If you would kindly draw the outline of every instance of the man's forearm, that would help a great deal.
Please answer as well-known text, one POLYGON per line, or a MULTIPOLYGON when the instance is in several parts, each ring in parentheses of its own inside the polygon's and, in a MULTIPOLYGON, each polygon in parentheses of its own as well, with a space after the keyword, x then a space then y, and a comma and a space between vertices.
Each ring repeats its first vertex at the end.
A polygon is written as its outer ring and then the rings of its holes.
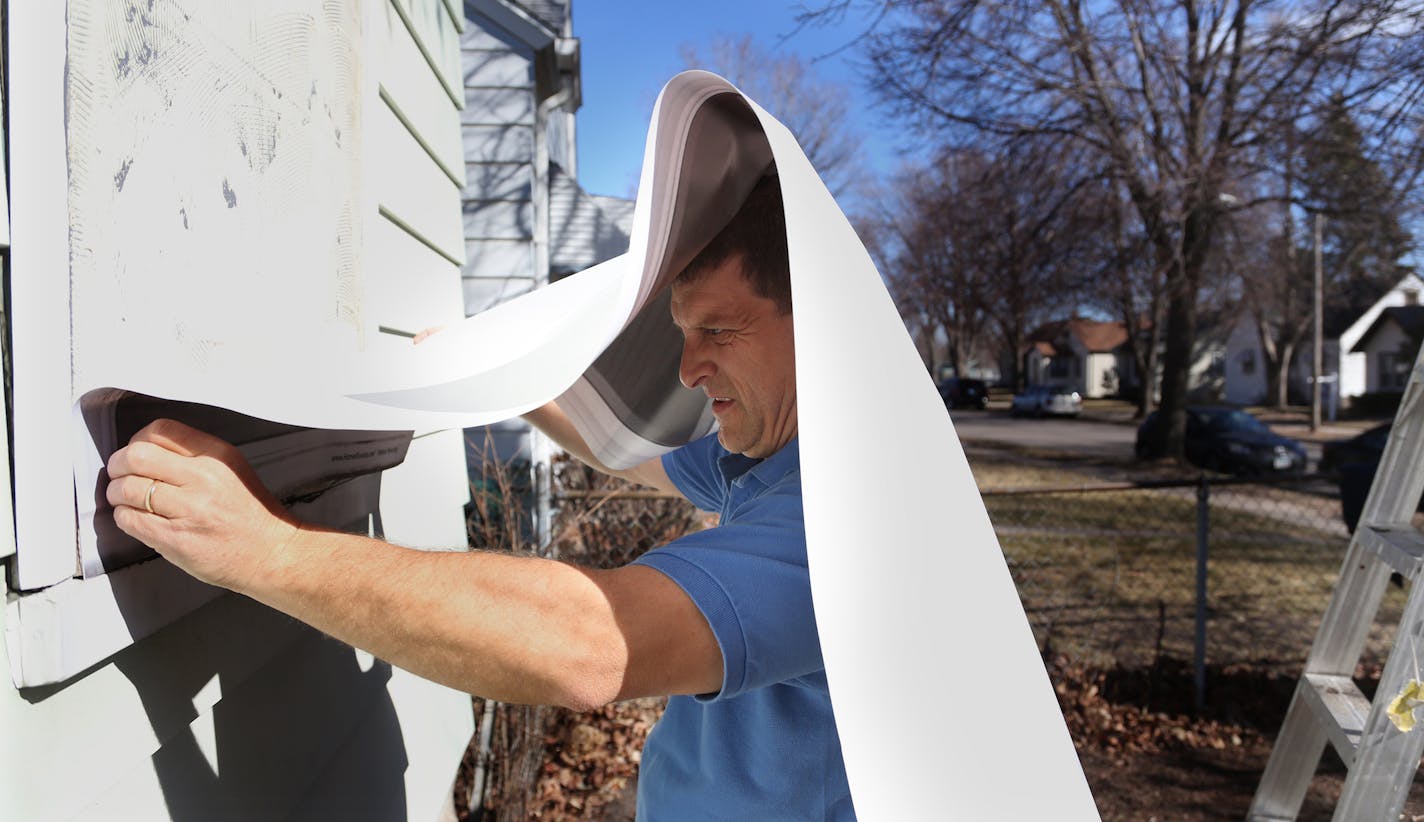
POLYGON ((618 698, 628 653, 598 573, 549 560, 489 553, 427 552, 403 548, 358 536, 303 528, 274 557, 274 561, 240 586, 241 592, 291 615, 331 635, 422 676, 465 691, 507 702, 559 704, 583 710, 618 698))

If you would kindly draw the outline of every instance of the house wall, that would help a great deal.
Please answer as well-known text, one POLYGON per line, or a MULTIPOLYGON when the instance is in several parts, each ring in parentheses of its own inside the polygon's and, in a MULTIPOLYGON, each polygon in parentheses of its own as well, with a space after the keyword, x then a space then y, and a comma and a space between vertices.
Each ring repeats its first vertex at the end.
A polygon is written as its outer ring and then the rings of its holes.
POLYGON ((1394 322, 1387 322, 1369 341, 1364 351, 1356 355, 1362 357, 1366 364, 1366 374, 1365 391, 1370 392, 1403 390, 1400 386, 1386 385, 1381 369, 1381 355, 1387 353, 1396 355, 1405 368, 1412 368, 1416 349, 1413 342, 1405 332, 1394 322))
POLYGON ((1226 402, 1239 405, 1252 405, 1262 403, 1266 395, 1265 362, 1253 321, 1249 318, 1244 318, 1235 323, 1228 337, 1222 357, 1224 370, 1224 389, 1223 398, 1226 402))
POLYGON ((1087 355, 1082 384, 1079 390, 1081 395, 1086 398, 1099 398, 1115 395, 1121 374, 1117 369, 1119 359, 1111 352, 1095 352, 1087 355))
MULTIPOLYGON (((436 819, 448 803, 456 766, 473 730, 469 697, 391 667, 246 598, 223 594, 61 683, 22 689, 0 683, 0 820, 89 819, 436 819)), ((460 219, 461 164, 458 30, 464 21, 445 0, 362 0, 362 65, 365 72, 363 148, 369 188, 364 253, 374 312, 369 321, 410 330, 462 317, 460 266, 464 256, 460 219)), ((414 547, 463 547, 465 540, 462 505, 468 496, 459 432, 418 432, 405 463, 395 470, 352 482, 314 502, 305 516, 346 530, 377 534, 414 547)), ((127 602, 124 587, 114 587, 117 609, 105 619, 140 619, 171 592, 161 586, 127 602)), ((0 616, 0 627, 10 640, 21 626, 8 606, 0 616)), ((376 334, 372 345, 409 343, 376 334)), ((12 668, 8 641, 0 652, 5 670, 12 668)), ((12 15, 10 36, 28 36, 12 15)))
POLYGON ((1340 335, 1338 350, 1342 352, 1340 368, 1340 384, 1341 396, 1346 400, 1371 390, 1369 381, 1367 357, 1362 353, 1350 353, 1359 341, 1385 308, 1408 305, 1407 292, 1424 293, 1424 278, 1411 274, 1406 276, 1340 335))

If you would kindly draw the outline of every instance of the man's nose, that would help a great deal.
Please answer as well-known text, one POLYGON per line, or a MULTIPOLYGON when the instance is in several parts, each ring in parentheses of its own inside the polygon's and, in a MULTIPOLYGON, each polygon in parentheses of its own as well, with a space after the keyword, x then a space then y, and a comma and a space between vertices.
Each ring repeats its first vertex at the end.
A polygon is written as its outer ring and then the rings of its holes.
POLYGON ((715 366, 702 352, 701 347, 689 340, 684 340, 679 367, 679 374, 682 384, 688 388, 696 388, 715 372, 715 366))

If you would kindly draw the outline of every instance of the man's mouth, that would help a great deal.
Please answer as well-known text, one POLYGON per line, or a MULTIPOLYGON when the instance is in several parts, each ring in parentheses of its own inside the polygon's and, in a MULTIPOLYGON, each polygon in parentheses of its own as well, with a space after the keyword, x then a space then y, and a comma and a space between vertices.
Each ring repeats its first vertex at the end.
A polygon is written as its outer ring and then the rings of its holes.
POLYGON ((730 408, 734 401, 729 398, 712 396, 710 398, 712 402, 712 410, 714 414, 720 413, 730 408))

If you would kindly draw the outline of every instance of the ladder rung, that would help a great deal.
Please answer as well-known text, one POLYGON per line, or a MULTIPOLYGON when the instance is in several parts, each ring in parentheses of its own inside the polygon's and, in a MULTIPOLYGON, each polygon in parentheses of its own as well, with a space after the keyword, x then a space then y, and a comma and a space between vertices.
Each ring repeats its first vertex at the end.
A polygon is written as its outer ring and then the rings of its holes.
POLYGON ((1400 574, 1411 580, 1415 579, 1424 565, 1424 536, 1409 523, 1389 523, 1376 525, 1362 525, 1357 529, 1356 537, 1360 544, 1378 556, 1400 574))
POLYGON ((1370 708, 1370 703, 1351 679, 1344 676, 1306 673, 1303 678, 1308 687, 1304 692, 1312 697, 1311 706, 1323 722, 1329 739, 1348 768, 1353 766, 1356 752, 1370 708))

